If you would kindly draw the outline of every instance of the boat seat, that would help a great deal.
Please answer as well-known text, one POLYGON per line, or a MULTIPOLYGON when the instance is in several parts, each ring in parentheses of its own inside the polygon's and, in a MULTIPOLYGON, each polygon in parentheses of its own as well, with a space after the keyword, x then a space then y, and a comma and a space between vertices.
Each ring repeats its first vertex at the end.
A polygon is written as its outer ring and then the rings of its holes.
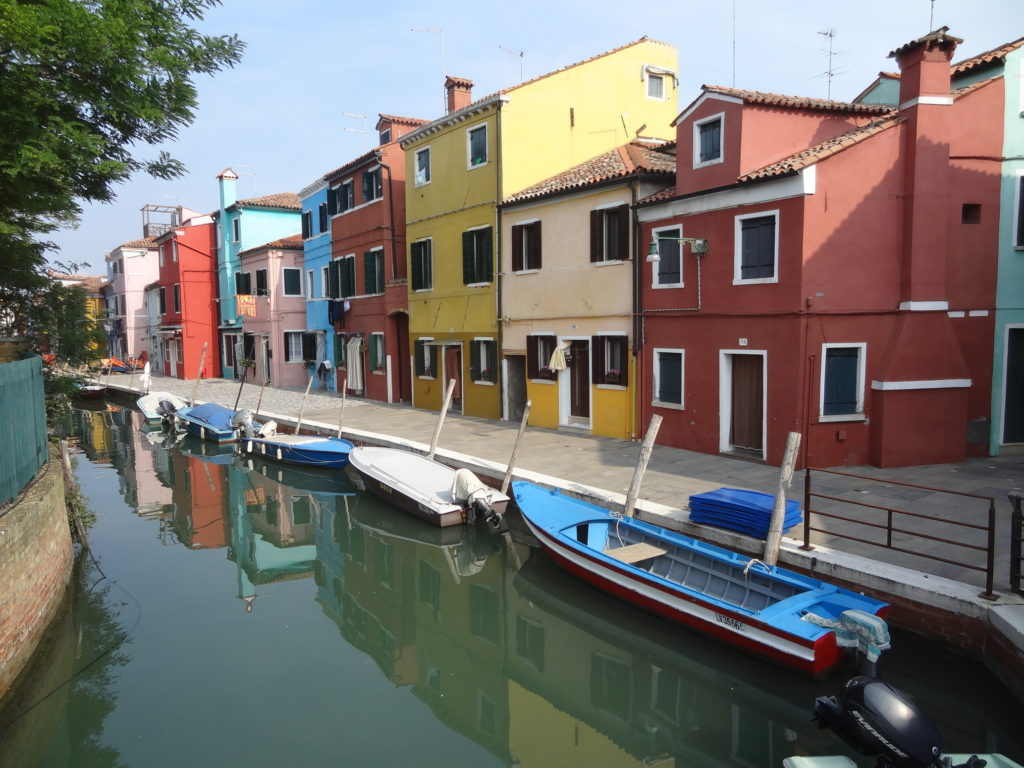
POLYGON ((623 562, 631 564, 656 557, 666 554, 666 550, 647 543, 636 543, 630 545, 604 550, 604 554, 611 556, 623 562))

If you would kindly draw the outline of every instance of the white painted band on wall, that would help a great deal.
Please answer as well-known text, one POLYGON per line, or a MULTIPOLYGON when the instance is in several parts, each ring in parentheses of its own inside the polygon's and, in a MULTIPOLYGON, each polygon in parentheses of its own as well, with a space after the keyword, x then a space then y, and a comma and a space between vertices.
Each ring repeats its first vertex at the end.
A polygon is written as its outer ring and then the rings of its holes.
POLYGON ((949 301, 909 301, 901 302, 899 306, 899 310, 904 311, 948 311, 949 307, 949 301))
POLYGON ((884 381, 872 381, 871 388, 875 390, 885 391, 931 389, 966 388, 972 385, 972 379, 950 379, 948 380, 884 381))
POLYGON ((900 104, 899 109, 902 110, 907 109, 916 105, 930 105, 951 106, 953 103, 953 98, 950 96, 921 96, 900 104))

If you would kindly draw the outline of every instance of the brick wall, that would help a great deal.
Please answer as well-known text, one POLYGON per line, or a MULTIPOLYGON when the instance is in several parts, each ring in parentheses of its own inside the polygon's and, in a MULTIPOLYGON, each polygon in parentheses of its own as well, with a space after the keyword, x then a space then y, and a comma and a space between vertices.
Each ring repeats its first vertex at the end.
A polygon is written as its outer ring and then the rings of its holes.
POLYGON ((19 503, 7 510, 0 518, 0 615, 0 699, 4 696, 28 661, 61 604, 72 568, 73 553, 64 498, 64 484, 59 457, 51 448, 51 459, 19 503))

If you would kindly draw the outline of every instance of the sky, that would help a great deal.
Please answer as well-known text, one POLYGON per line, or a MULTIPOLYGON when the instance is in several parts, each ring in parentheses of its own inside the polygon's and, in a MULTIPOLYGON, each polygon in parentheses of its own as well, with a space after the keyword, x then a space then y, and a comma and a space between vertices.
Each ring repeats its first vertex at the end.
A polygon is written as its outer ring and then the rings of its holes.
POLYGON ((604 0, 516 0, 509 6, 460 0, 353 2, 349 0, 223 0, 198 26, 206 34, 236 34, 248 44, 243 60, 235 68, 196 79, 199 103, 194 122, 169 145, 136 147, 137 156, 150 158, 164 148, 187 166, 186 176, 165 182, 140 173, 121 186, 113 203, 86 205, 78 227, 51 235, 59 249, 49 260, 80 265, 80 274, 105 274, 104 256, 122 243, 142 237, 143 205, 179 205, 209 213, 218 207, 217 174, 229 167, 239 174, 239 198, 299 191, 321 176, 376 146, 375 124, 380 113, 433 120, 444 114, 443 73, 473 80, 475 99, 648 36, 678 48, 679 111, 699 96, 702 84, 850 101, 883 71, 897 71, 889 52, 943 25, 964 41, 954 54, 954 63, 1024 36, 1024 0, 648 0, 636 6, 604 0))

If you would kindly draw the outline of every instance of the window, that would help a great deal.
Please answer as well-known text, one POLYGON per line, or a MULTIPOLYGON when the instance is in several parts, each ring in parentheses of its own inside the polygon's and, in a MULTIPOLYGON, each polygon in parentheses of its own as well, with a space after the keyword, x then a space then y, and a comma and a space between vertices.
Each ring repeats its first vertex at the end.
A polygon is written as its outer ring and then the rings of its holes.
POLYGON ((683 286, 682 273, 682 258, 683 252, 682 245, 677 238, 682 238, 682 231, 680 227, 673 227, 652 230, 652 237, 657 244, 659 259, 654 268, 654 288, 679 287, 683 286))
POLYGON ((430 343, 434 340, 431 338, 421 338, 414 343, 415 366, 416 376, 423 377, 433 378, 434 374, 437 369, 437 347, 430 343))
POLYGON ((539 220, 513 225, 512 230, 512 247, 511 262, 513 271, 539 270, 541 266, 541 224, 539 220))
POLYGON ((418 600, 429 608, 435 620, 440 620, 440 603, 441 581, 440 573, 436 568, 424 561, 419 561, 418 600))
POLYGON ((312 213, 308 210, 304 210, 301 215, 301 235, 304 240, 312 236, 312 213))
POLYGON ((431 179, 430 152, 430 148, 428 147, 416 151, 415 156, 415 186, 420 186, 429 183, 431 179))
POLYGON ((376 248, 369 251, 364 252, 364 294, 368 295, 383 294, 385 288, 384 265, 384 253, 383 248, 376 248))
POLYGON ((964 203, 962 206, 962 224, 981 224, 981 205, 976 203, 964 203))
POLYGON ((720 163, 724 160, 723 147, 723 140, 724 114, 719 114, 694 122, 693 127, 693 167, 697 168, 708 165, 720 163))
POLYGON ((824 344, 822 357, 824 362, 821 377, 821 415, 823 420, 839 420, 850 417, 863 417, 864 409, 864 390, 866 345, 862 343, 855 344, 824 344))
POLYGON ((493 272, 492 265, 492 232, 491 227, 484 227, 463 232, 462 238, 463 254, 463 276, 464 284, 469 285, 487 283, 491 281, 493 272))
POLYGON ((379 132, 379 144, 382 145, 389 143, 391 140, 391 129, 389 125, 388 127, 382 128, 379 132))
POLYGON ((172 261, 176 263, 178 259, 179 248, 178 243, 175 239, 175 241, 171 241, 172 261))
POLYGON ((355 295, 355 261, 354 254, 331 261, 328 267, 328 297, 335 299, 344 299, 355 295))
MULTIPOLYGON (((161 269, 165 264, 165 254, 164 252, 165 248, 161 247, 158 251, 158 265, 161 269)), ((167 247, 169 248, 169 244, 167 247)))
POLYGON ((1020 172, 1017 177, 1016 192, 1016 197, 1014 209, 1015 214, 1014 231, 1014 246, 1017 248, 1024 248, 1024 172, 1020 172))
POLYGON ((665 100, 665 84, 663 75, 653 74, 648 74, 647 79, 647 96, 652 99, 665 100))
POLYGON ((545 632, 543 625, 519 615, 517 619, 516 636, 516 650, 519 657, 529 661, 539 672, 544 673, 545 632))
POLYGON ((596 708, 609 713, 627 722, 631 719, 633 689, 629 665, 600 652, 594 652, 591 656, 590 688, 591 702, 596 708))
POLYGON ((501 616, 498 596, 494 589, 477 584, 470 584, 469 589, 469 609, 470 631, 474 636, 479 637, 497 646, 501 638, 500 629, 500 620, 501 616))
POLYGON ((180 292, 180 284, 176 282, 173 286, 173 301, 174 313, 180 313, 181 309, 180 292))
POLYGON ((736 251, 736 260, 734 282, 777 282, 776 256, 777 250, 777 225, 778 211, 736 217, 735 223, 736 251))
POLYGON ((306 495, 291 495, 291 515, 293 524, 297 526, 302 525, 309 525, 312 519, 312 511, 310 501, 310 497, 306 495))
POLYGON ((471 342, 470 351, 470 374, 471 380, 477 383, 488 383, 493 385, 496 381, 497 365, 496 342, 492 339, 475 339, 471 342))
POLYGON ((232 238, 234 242, 240 242, 241 239, 240 234, 240 215, 236 215, 232 220, 232 238))
POLYGON ((384 372, 385 364, 385 355, 384 334, 381 332, 375 332, 370 334, 369 345, 369 365, 371 370, 384 372))
POLYGON ((317 359, 317 345, 316 340, 317 334, 313 332, 297 331, 285 331, 284 335, 285 349, 285 362, 300 362, 317 359))
POLYGON ((256 283, 256 295, 261 296, 268 296, 269 294, 268 277, 267 268, 257 269, 255 273, 256 283))
POLYGON ((328 231, 328 207, 326 202, 318 204, 318 216, 319 232, 322 233, 328 231))
POLYGON ((410 247, 411 257, 411 284, 412 290, 432 290, 432 241, 428 239, 411 243, 410 247))
POLYGON ((306 271, 306 298, 309 300, 314 298, 314 290, 315 286, 314 281, 314 271, 310 269, 306 271))
POLYGON ((601 384, 623 386, 627 386, 628 350, 628 338, 624 335, 599 335, 592 338, 592 377, 595 384, 601 384))
POLYGON ((488 159, 487 134, 487 125, 481 125, 467 130, 467 140, 468 166, 470 169, 487 164, 488 159))
POLYGON ((558 373, 550 368, 550 363, 557 341, 554 335, 543 334, 527 335, 527 375, 529 379, 555 380, 558 373))
POLYGON ((330 269, 328 265, 321 268, 321 298, 329 298, 330 269))
POLYGON ((341 185, 329 189, 328 196, 327 211, 329 215, 333 215, 344 212, 354 207, 354 187, 352 179, 347 179, 341 185))
POLYGON ((165 287, 159 287, 159 311, 161 315, 166 314, 166 294, 165 287))
POLYGON ((615 207, 591 211, 591 248, 590 259, 591 263, 611 261, 624 261, 628 259, 629 236, 628 217, 629 205, 621 205, 615 207))
POLYGON ((297 296, 301 297, 303 295, 302 286, 302 270, 298 268, 293 268, 285 267, 283 270, 283 296, 297 296))
POLYGON ((380 166, 363 172, 362 177, 362 186, 363 202, 369 202, 383 197, 382 184, 382 176, 380 166))
POLYGON ((653 405, 681 409, 684 404, 683 396, 684 374, 684 351, 671 349, 654 349, 654 360, 653 405))
POLYGON ((239 272, 235 274, 235 293, 239 295, 252 295, 252 290, 251 273, 245 272, 239 272))

